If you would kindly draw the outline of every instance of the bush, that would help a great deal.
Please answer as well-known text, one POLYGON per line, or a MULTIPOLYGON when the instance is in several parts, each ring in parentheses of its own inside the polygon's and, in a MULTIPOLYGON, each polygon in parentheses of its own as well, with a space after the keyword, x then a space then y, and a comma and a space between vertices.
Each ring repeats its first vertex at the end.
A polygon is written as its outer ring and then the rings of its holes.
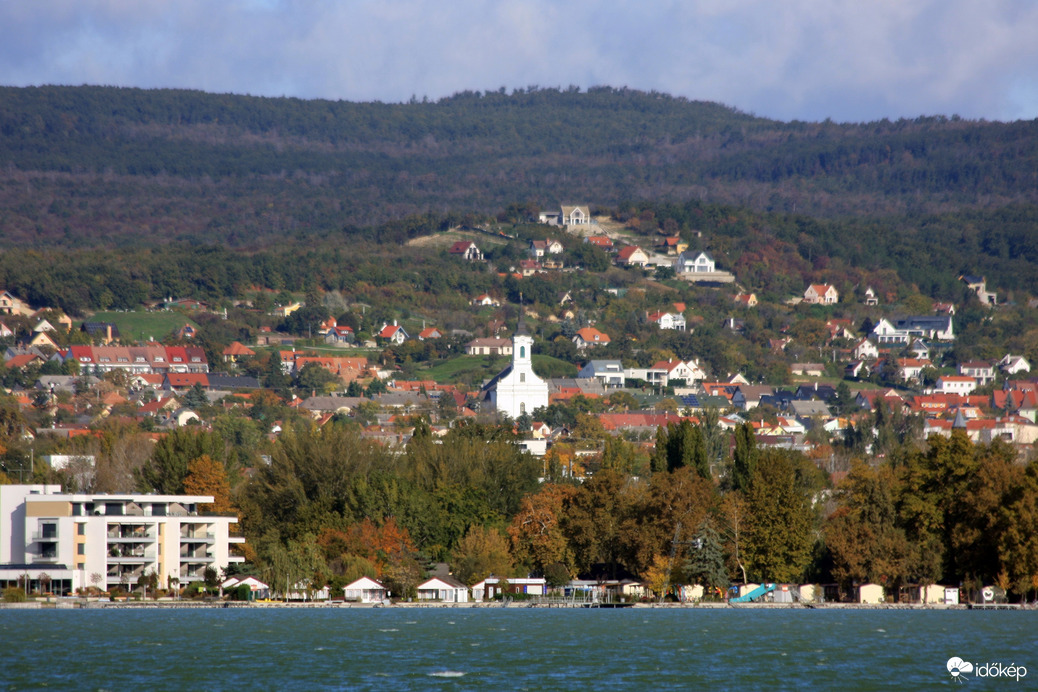
POLYGON ((4 589, 3 594, 3 602, 8 603, 18 603, 27 601, 27 597, 23 589, 17 586, 12 586, 4 589))

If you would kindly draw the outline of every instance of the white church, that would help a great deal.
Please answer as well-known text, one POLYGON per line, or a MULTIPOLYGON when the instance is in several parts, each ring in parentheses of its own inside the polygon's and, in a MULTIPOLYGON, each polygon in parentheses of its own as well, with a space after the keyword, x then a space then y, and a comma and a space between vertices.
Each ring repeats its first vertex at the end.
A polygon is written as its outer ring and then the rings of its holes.
POLYGON ((507 414, 510 418, 515 419, 524 414, 532 414, 536 408, 549 406, 548 384, 536 375, 532 366, 532 348, 534 340, 527 330, 521 316, 513 340, 513 359, 511 365, 496 376, 483 388, 487 399, 500 413, 507 414))

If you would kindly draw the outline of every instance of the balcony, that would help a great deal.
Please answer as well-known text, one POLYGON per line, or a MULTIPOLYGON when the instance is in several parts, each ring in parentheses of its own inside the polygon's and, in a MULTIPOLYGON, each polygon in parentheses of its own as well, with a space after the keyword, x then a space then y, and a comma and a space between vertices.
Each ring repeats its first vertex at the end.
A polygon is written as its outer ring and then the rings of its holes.
POLYGON ((200 543, 211 544, 215 542, 215 534, 210 532, 206 533, 197 532, 199 533, 184 535, 182 534, 180 538, 181 543, 200 543))
POLYGON ((109 543, 126 542, 154 542, 156 538, 154 528, 150 526, 144 527, 130 527, 117 525, 108 527, 107 538, 109 543))
POLYGON ((138 564, 155 561, 156 555, 154 551, 147 550, 142 546, 135 548, 131 548, 124 546, 117 546, 109 551, 107 561, 112 564, 138 564))
POLYGON ((55 532, 48 531, 37 531, 32 534, 32 540, 36 542, 47 543, 56 543, 59 539, 55 532))

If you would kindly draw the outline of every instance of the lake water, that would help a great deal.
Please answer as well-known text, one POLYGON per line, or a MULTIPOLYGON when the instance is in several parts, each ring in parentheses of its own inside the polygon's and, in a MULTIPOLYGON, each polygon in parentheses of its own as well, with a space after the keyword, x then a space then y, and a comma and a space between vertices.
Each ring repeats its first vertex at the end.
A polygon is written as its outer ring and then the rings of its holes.
POLYGON ((953 655, 974 663, 1000 662, 1029 668, 1026 679, 968 679, 966 689, 1033 689, 1038 687, 1038 612, 678 609, 570 610, 513 608, 252 609, 212 609, 0 610, 0 689, 148 690, 324 690, 506 690, 805 689, 915 689, 956 684, 945 667, 953 655))

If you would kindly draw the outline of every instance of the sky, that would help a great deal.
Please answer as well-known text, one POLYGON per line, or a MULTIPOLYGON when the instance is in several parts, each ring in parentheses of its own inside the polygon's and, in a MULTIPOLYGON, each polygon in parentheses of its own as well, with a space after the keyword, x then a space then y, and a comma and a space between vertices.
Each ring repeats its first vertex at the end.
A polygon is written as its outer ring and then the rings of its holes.
POLYGON ((458 92, 536 87, 625 87, 726 104, 745 112, 782 120, 859 122, 934 114, 1001 121, 1038 118, 1038 0, 556 0, 10 0, 0 3, 0 85, 87 84, 160 88, 190 88, 211 92, 359 101, 402 102, 412 97, 436 99, 458 92))

